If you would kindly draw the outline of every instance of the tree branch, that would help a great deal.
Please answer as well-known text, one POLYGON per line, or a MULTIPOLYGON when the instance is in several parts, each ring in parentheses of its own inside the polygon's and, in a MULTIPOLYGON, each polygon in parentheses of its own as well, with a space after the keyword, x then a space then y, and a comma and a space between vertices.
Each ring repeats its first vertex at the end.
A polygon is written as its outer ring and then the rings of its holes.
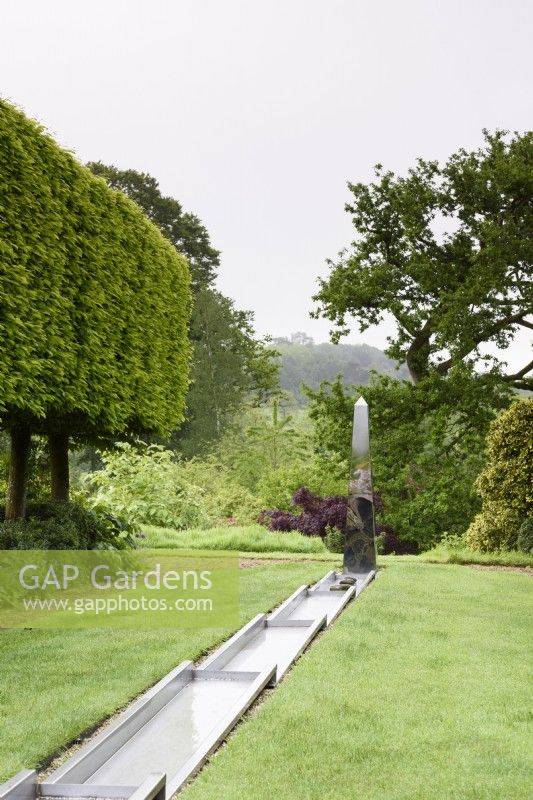
POLYGON ((426 321, 421 329, 416 333, 406 354, 406 362, 411 378, 416 385, 427 373, 428 369, 430 352, 429 344, 432 331, 432 317, 430 316, 426 321))
POLYGON ((521 320, 517 322, 519 325, 533 330, 533 323, 526 320, 521 320))
POLYGON ((533 370, 533 359, 526 366, 516 373, 512 375, 504 376, 504 380, 507 382, 518 381, 523 378, 529 372, 533 370))
POLYGON ((480 344, 493 336, 510 325, 516 323, 521 324, 523 318, 527 312, 521 311, 506 317, 488 328, 484 329, 482 333, 473 339, 471 345, 468 349, 464 348, 457 356, 451 358, 446 361, 439 364, 436 369, 440 375, 446 375, 450 368, 459 360, 461 360, 470 353, 480 344))

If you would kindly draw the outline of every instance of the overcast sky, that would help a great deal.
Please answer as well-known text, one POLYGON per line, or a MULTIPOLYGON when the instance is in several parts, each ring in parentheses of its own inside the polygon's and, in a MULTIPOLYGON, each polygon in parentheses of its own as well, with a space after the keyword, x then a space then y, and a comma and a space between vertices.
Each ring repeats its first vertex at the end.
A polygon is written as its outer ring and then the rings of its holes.
MULTIPOLYGON (((83 161, 98 160, 151 173, 159 180, 162 191, 175 197, 203 220, 223 258, 218 286, 241 306, 255 311, 257 331, 277 336, 303 329, 319 341, 328 338, 329 322, 308 319, 318 274, 326 274, 325 260, 351 241, 351 225, 343 205, 349 198, 346 181, 368 181, 376 161, 402 173, 419 156, 442 159, 459 147, 474 148, 480 144, 482 127, 524 131, 532 127, 531 41, 533 4, 527 0, 243 0, 5 0, 0 5, 0 93, 46 125, 56 138, 83 161)), ((385 346, 386 326, 347 339, 385 346)), ((512 366, 522 366, 529 337, 521 335, 508 359, 512 366)))

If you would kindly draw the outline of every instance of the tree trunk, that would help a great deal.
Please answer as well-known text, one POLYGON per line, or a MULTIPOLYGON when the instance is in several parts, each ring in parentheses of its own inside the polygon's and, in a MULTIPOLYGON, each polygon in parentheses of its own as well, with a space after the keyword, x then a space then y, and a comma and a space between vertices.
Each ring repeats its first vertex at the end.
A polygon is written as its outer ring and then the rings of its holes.
POLYGON ((430 344, 432 333, 432 320, 430 316, 424 323, 422 327, 412 335, 412 339, 408 350, 406 354, 406 364, 408 368, 410 376, 414 384, 419 383, 422 379, 428 375, 430 363, 431 348, 430 344))
POLYGON ((414 339, 406 355, 406 364, 408 368, 411 379, 416 384, 420 382, 423 378, 427 376, 429 370, 430 348, 430 337, 427 324, 417 335, 414 339))
POLYGON ((408 358, 406 362, 410 377, 414 384, 418 384, 423 377, 423 373, 414 365, 412 361, 408 358))
POLYGON ((51 470, 51 487, 52 499, 57 502, 67 502, 69 499, 69 467, 68 458, 69 436, 65 433, 53 433, 48 436, 51 470))
POLYGON ((15 428, 10 431, 11 442, 8 484, 7 490, 5 520, 23 519, 25 515, 26 505, 26 492, 28 460, 31 444, 31 436, 28 428, 15 428))

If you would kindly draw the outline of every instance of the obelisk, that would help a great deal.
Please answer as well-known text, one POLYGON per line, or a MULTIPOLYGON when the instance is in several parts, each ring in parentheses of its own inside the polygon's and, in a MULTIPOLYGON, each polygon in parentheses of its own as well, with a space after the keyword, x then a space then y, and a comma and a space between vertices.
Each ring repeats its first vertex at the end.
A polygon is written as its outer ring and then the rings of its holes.
POLYGON ((363 577, 376 570, 376 552, 375 527, 370 447, 368 404, 361 396, 354 406, 349 491, 343 567, 344 574, 355 577, 363 577))

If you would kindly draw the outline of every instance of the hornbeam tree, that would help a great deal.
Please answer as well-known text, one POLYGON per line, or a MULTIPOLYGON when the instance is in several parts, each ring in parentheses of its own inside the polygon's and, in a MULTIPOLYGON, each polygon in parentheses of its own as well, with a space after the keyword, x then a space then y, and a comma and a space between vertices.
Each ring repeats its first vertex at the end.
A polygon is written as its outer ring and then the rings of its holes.
MULTIPOLYGON (((442 166, 435 161, 419 160, 404 178, 376 167, 376 182, 348 184, 354 199, 345 208, 350 213, 357 236, 350 249, 340 253, 337 261, 329 261, 330 273, 320 284, 314 317, 325 317, 334 323, 332 338, 337 341, 350 330, 349 317, 353 317, 360 331, 380 323, 386 314, 395 318, 397 329, 386 352, 391 357, 406 363, 415 384, 432 372, 445 377, 453 367, 465 363, 471 367, 488 357, 483 347, 490 343, 507 349, 520 328, 533 329, 532 233, 533 229, 533 134, 484 133, 484 146, 475 152, 458 151, 442 166)), ((523 367, 511 373, 505 371, 505 362, 493 358, 493 368, 512 388, 533 389, 533 361, 525 357, 523 367)))
POLYGON ((39 126, 6 102, 0 100, 0 189, 2 197, 0 224, 0 374, 0 425, 12 436, 6 519, 24 516, 26 472, 32 433, 49 437, 53 498, 68 500, 68 441, 145 434, 168 435, 182 420, 187 387, 190 350, 187 332, 191 303, 188 263, 129 198, 109 187, 54 142, 39 126))

